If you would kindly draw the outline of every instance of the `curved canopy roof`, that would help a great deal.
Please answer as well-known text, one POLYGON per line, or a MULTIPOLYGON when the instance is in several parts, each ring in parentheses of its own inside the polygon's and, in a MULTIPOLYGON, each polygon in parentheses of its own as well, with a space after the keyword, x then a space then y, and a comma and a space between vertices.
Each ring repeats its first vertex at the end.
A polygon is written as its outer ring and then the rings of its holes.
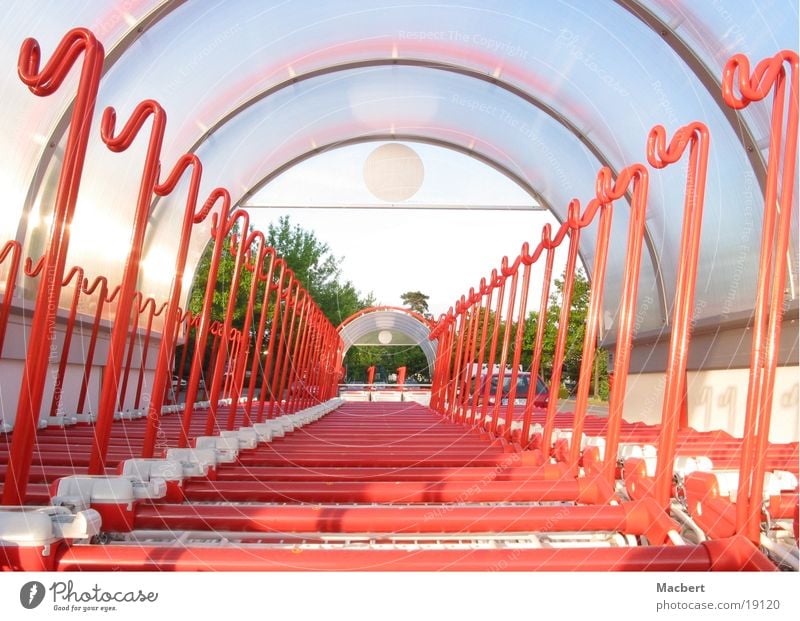
POLYGON ((338 329, 343 342, 343 356, 352 346, 419 346, 425 354, 429 370, 432 374, 436 354, 437 340, 429 340, 431 325, 425 318, 407 309, 391 307, 375 307, 362 310, 345 320, 338 329))
MULTIPOLYGON (((15 76, 16 58, 23 37, 37 37, 46 58, 67 28, 83 24, 93 30, 106 46, 107 60, 96 112, 95 129, 104 106, 113 105, 124 119, 142 98, 155 98, 169 115, 161 166, 167 170, 183 152, 195 151, 204 162, 203 194, 222 184, 240 204, 283 170, 320 152, 354 142, 398 138, 430 142, 469 154, 507 174, 562 220, 573 196, 585 201, 593 195, 595 172, 604 164, 616 170, 644 159, 647 132, 662 122, 669 131, 698 118, 710 127, 712 142, 697 298, 697 320, 731 318, 752 309, 761 225, 761 190, 769 125, 764 106, 753 106, 738 114, 725 108, 718 90, 723 64, 732 53, 743 51, 756 61, 783 48, 796 49, 797 3, 790 0, 699 3, 657 0, 547 1, 508 0, 487 6, 479 0, 395 3, 384 0, 334 0, 312 3, 230 0, 211 3, 184 1, 121 0, 101 3, 17 3, 5 9, 0 42, 0 97, 7 122, 0 127, 0 182, 7 209, 0 234, 24 241, 28 255, 38 256, 58 174, 75 75, 51 98, 34 98, 15 76)), ((94 130, 77 208, 68 263, 118 278, 124 263, 145 140, 121 155, 108 152, 94 130)), ((653 173, 647 222, 647 257, 641 277, 639 331, 661 328, 667 320, 677 266, 684 181, 681 166, 653 173)), ((141 279, 142 291, 164 299, 169 286, 171 265, 186 187, 154 204, 141 279)), ((619 293, 627 215, 623 208, 615 218, 608 273, 607 313, 612 319, 619 293)), ((209 221, 193 235, 190 272, 208 240, 209 221)), ((797 225, 795 216, 789 297, 797 301, 797 225)), ((594 234, 582 234, 581 256, 591 266, 594 234)))

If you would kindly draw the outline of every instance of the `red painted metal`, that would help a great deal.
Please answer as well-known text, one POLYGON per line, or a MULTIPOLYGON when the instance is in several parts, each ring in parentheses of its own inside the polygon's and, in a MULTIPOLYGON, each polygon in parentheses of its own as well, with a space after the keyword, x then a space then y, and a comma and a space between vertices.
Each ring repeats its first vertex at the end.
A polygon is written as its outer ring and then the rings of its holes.
POLYGON ((589 202, 581 219, 581 226, 586 228, 594 219, 596 214, 599 213, 592 278, 584 338, 574 414, 572 439, 567 463, 571 472, 577 476, 581 449, 581 440, 584 431, 588 406, 588 398, 592 377, 602 313, 602 304, 612 218, 612 210, 608 204, 602 204, 595 198, 589 202))
MULTIPOLYGON (((260 356, 262 338, 264 333, 264 315, 267 311, 270 293, 274 290, 275 296, 270 324, 270 335, 261 376, 261 387, 259 399, 258 413, 256 419, 260 424, 264 419, 264 411, 268 388, 271 388, 271 373, 276 352, 275 348, 278 342, 279 321, 284 279, 288 270, 285 262, 281 257, 270 263, 279 269, 277 278, 274 284, 270 276, 267 280, 267 286, 265 290, 262 317, 259 327, 256 350, 260 356)), ((252 399, 255 389, 255 374, 251 369, 251 380, 248 392, 248 404, 252 403, 252 399)), ((274 398, 271 392, 270 401, 272 402, 274 398)))
MULTIPOLYGON (((192 418, 199 389, 199 384, 203 367, 203 361, 212 320, 211 315, 221 255, 224 247, 227 233, 223 224, 228 220, 231 206, 231 200, 229 192, 222 188, 218 188, 211 192, 207 201, 211 211, 218 200, 221 204, 220 211, 212 214, 212 236, 214 240, 203 304, 198 323, 195 346, 193 353, 182 421, 182 429, 179 440, 179 447, 188 447, 192 418)), ((208 395, 208 380, 205 385, 208 395)))
POLYGON ((626 390, 634 325, 640 267, 641 263, 649 182, 648 171, 640 164, 634 164, 622 170, 616 180, 612 180, 612 174, 609 168, 601 169, 597 181, 598 200, 602 203, 610 203, 623 197, 630 188, 632 195, 625 263, 622 281, 622 293, 617 321, 618 327, 614 363, 614 388, 610 396, 607 433, 603 469, 606 478, 610 483, 614 481, 624 399, 626 390))
POLYGON ((551 228, 549 224, 545 224, 542 230, 542 239, 532 260, 535 261, 540 255, 542 247, 546 249, 546 253, 539 310, 530 371, 531 379, 528 396, 523 415, 523 425, 521 435, 521 442, 524 447, 528 447, 530 440, 530 431, 534 402, 536 378, 539 378, 543 347, 550 288, 552 280, 555 244, 552 243, 551 228))
MULTIPOLYGON (((211 387, 208 394, 209 406, 206 422, 206 435, 212 434, 216 427, 216 421, 219 402, 225 376, 224 372, 228 355, 228 339, 231 333, 240 278, 247 249, 245 245, 241 243, 235 256, 234 265, 230 283, 227 307, 221 331, 222 336, 220 340, 211 381, 211 387)), ((241 231, 249 231, 249 215, 245 210, 237 209, 226 218, 221 220, 213 219, 212 223, 214 227, 220 228, 223 240, 231 234, 235 225, 241 219, 241 231)), ((212 231, 212 235, 218 239, 219 232, 212 231)))
POLYGON ((31 38, 25 39, 20 50, 18 66, 19 77, 35 96, 49 96, 58 90, 72 67, 83 53, 83 62, 76 95, 72 107, 72 113, 62 167, 60 174, 48 239, 43 256, 45 267, 38 287, 15 420, 15 427, 3 491, 2 505, 18 505, 24 503, 36 428, 43 397, 49 349, 48 344, 52 339, 70 236, 69 230, 76 204, 104 58, 103 45, 85 28, 74 28, 63 37, 49 61, 41 68, 41 52, 37 41, 31 38))
MULTIPOLYGON (((245 260, 244 268, 252 273, 249 294, 242 327, 240 340, 237 350, 236 361, 232 370, 230 392, 231 403, 228 414, 227 423, 227 429, 231 430, 234 428, 241 388, 239 377, 243 377, 249 350, 251 327, 257 294, 262 280, 261 272, 264 260, 267 255, 266 241, 263 234, 259 231, 249 232, 243 231, 241 244, 245 247, 234 252, 237 241, 235 237, 232 239, 231 252, 235 257, 241 250, 247 260, 253 253, 256 257, 255 262, 245 260), (255 243, 259 243, 254 253, 252 248, 255 243)), ((236 295, 232 293, 233 297, 230 303, 234 303, 236 295)))
POLYGON ((723 100, 734 109, 743 109, 753 102, 763 100, 772 92, 771 125, 760 258, 753 326, 753 339, 739 485, 737 496, 737 532, 746 536, 753 542, 759 542, 763 488, 764 460, 768 439, 782 318, 784 310, 784 292, 787 271, 786 258, 790 240, 793 203, 792 197, 796 179, 798 124, 798 56, 796 52, 785 50, 758 63, 752 73, 746 56, 739 54, 733 56, 725 66, 722 83, 723 100), (736 86, 741 95, 736 95, 736 86))
POLYGON ((151 301, 154 303, 150 297, 147 301, 142 300, 141 292, 137 292, 134 298, 133 315, 133 319, 127 341, 124 369, 121 374, 121 382, 115 410, 121 411, 125 408, 125 404, 127 393, 127 386, 132 365, 134 351, 138 334, 140 317, 151 301))
POLYGON ((468 423, 473 426, 476 422, 476 419, 479 401, 482 371, 486 352, 486 342, 494 288, 489 284, 495 281, 497 274, 496 270, 492 270, 488 284, 485 278, 481 279, 479 291, 484 301, 480 332, 480 345, 475 372, 475 380, 470 398, 469 418, 468 423))
POLYGON ((8 259, 7 273, 3 296, 3 301, 0 307, 0 356, 2 356, 5 336, 6 332, 18 274, 20 261, 22 252, 20 243, 15 240, 9 240, 0 251, 0 266, 8 259))
POLYGON ((687 361, 694 306, 694 297, 698 263, 709 145, 709 136, 707 127, 701 123, 695 122, 680 128, 667 146, 665 129, 661 126, 654 127, 648 138, 648 162, 652 166, 659 169, 678 161, 689 146, 689 157, 681 241, 679 253, 681 260, 678 267, 672 317, 661 428, 654 485, 654 492, 656 499, 664 509, 668 509, 672 492, 673 469, 681 411, 685 402, 687 361))
MULTIPOLYGON (((154 318, 161 315, 167 307, 167 302, 165 302, 156 310, 154 301, 153 304, 149 306, 149 310, 145 332, 145 337, 142 346, 142 353, 134 402, 134 409, 138 409, 140 405, 141 400, 144 376, 148 357, 150 340, 152 331, 152 326, 154 318)), ((162 339, 167 339, 167 333, 163 332, 162 339)))
POLYGON ((278 348, 275 355, 275 360, 270 385, 271 397, 268 418, 276 417, 276 405, 280 407, 282 396, 282 385, 280 381, 286 359, 286 353, 291 336, 287 336, 287 327, 293 323, 297 296, 300 289, 300 283, 295 279, 294 272, 287 268, 288 280, 286 288, 282 293, 282 307, 280 327, 276 337, 278 341, 278 348))
POLYGON ((567 259, 564 274, 561 305, 558 322, 559 328, 557 335, 553 357, 553 365, 550 382, 550 389, 546 419, 542 435, 542 447, 546 455, 549 455, 558 404, 562 373, 566 350, 566 342, 569 329, 569 321, 572 302, 572 293, 576 269, 580 237, 580 204, 576 199, 569 203, 567 223, 560 229, 569 234, 569 241, 567 259))
MULTIPOLYGON (((512 325, 516 303, 517 290, 518 286, 519 267, 521 263, 521 257, 517 258, 511 266, 507 265, 508 260, 505 256, 501 264, 501 275, 506 278, 511 277, 511 283, 509 297, 507 302, 505 320, 502 319, 502 313, 498 312, 497 321, 503 322, 504 327, 498 374, 498 380, 494 400, 494 405, 492 413, 491 431, 493 435, 497 434, 499 417, 504 389, 504 379, 508 358, 508 352, 512 329, 512 325)), ((505 425, 510 429, 510 420, 505 420, 505 425)), ((490 368, 489 377, 493 377, 493 373, 490 368)), ((512 369, 512 378, 517 374, 512 369)))
MULTIPOLYGON (((501 266, 501 272, 497 274, 497 278, 490 283, 490 286, 498 288, 498 294, 494 314, 492 333, 488 357, 487 376, 492 377, 495 362, 501 317, 505 294, 505 290, 506 276, 503 275, 501 266)), ((481 405, 480 418, 478 423, 480 427, 484 427, 486 423, 491 385, 491 381, 486 381, 481 399, 481 405)), ((508 258, 504 256, 500 264, 507 266, 508 258)), ((502 382, 498 380, 498 387, 502 391, 502 382)))
POLYGON ((455 314, 459 320, 455 329, 455 351, 454 362, 450 378, 445 392, 446 406, 444 414, 449 418, 453 418, 455 410, 455 403, 457 395, 457 389, 461 372, 461 361, 463 352, 466 329, 466 303, 465 298, 463 295, 455 305, 455 314))
MULTIPOLYGON (((64 377, 68 360, 72 336, 77 313, 77 309, 82 289, 85 285, 84 280, 84 270, 80 267, 73 267, 67 274, 61 284, 62 288, 68 286, 70 282, 74 280, 74 290, 65 327, 61 354, 54 384, 53 394, 49 416, 56 416, 62 406, 61 401, 63 390, 64 377)), ((56 349, 55 340, 51 345, 51 353, 56 349)))
MULTIPOLYGON (((152 390, 147 413, 148 425, 142 448, 142 457, 152 457, 159 432, 161 412, 165 396, 172 383, 172 361, 174 354, 177 331, 179 327, 179 304, 183 289, 183 281, 192 229, 193 225, 203 222, 210 212, 220 190, 213 191, 198 212, 197 207, 199 190, 202 174, 202 164, 194 154, 185 154, 178 161, 164 182, 155 184, 154 191, 158 196, 166 196, 172 193, 187 170, 191 168, 186 201, 170 289, 154 375, 152 390)), ((176 401, 180 394, 193 319, 191 311, 187 311, 186 320, 186 338, 178 374, 178 383, 176 389, 176 401)))
POLYGON ((101 130, 103 140, 111 151, 120 152, 127 150, 132 144, 148 118, 152 116, 152 123, 136 206, 131 246, 123 273, 117 305, 117 310, 111 332, 108 356, 106 361, 95 429, 96 444, 93 448, 89 468, 89 474, 102 474, 105 469, 106 453, 119 389, 120 374, 129 318, 134 308, 134 290, 138 276, 150 206, 158 179, 160 165, 159 161, 167 117, 160 105, 152 100, 145 100, 138 105, 119 134, 115 135, 116 113, 112 107, 106 108, 103 115, 101 130))
POLYGON ((749 542, 741 538, 732 538, 690 546, 667 547, 663 546, 603 548, 592 549, 590 553, 578 548, 526 549, 515 550, 513 555, 504 549, 444 550, 407 551, 403 549, 369 550, 340 549, 331 555, 329 550, 294 548, 289 549, 232 547, 126 546, 122 545, 74 546, 59 550, 56 565, 60 571, 140 571, 149 570, 172 571, 386 571, 485 571, 489 568, 501 571, 757 571, 774 571, 775 567, 749 542))
POLYGON ((94 354, 96 347, 100 324, 103 314, 104 304, 113 302, 121 289, 118 285, 109 294, 107 278, 103 276, 98 276, 90 287, 87 280, 84 284, 84 294, 88 296, 93 294, 95 290, 98 290, 94 319, 89 344, 87 348, 86 358, 76 413, 83 413, 85 408, 85 402, 88 391, 89 381, 93 367, 94 354))

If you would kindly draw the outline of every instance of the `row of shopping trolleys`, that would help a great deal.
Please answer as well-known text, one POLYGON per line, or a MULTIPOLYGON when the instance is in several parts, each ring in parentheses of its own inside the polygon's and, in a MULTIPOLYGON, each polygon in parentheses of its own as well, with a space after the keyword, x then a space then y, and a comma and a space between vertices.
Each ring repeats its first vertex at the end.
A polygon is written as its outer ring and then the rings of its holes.
MULTIPOLYGON (((169 448, 161 459, 128 459, 120 464, 117 475, 92 477, 84 475, 66 476, 52 483, 50 506, 0 509, 0 530, 5 564, 17 569, 106 568, 128 558, 127 568, 191 569, 352 568, 424 569, 429 568, 508 569, 659 569, 766 568, 767 563, 730 530, 739 471, 715 468, 712 459, 702 455, 675 458, 675 491, 669 518, 647 499, 637 495, 636 477, 653 477, 658 452, 654 445, 622 442, 618 454, 619 475, 614 497, 602 504, 582 504, 582 498, 547 500, 536 491, 548 487, 528 465, 473 469, 466 460, 463 467, 431 474, 429 479, 453 480, 458 471, 486 489, 516 468, 513 479, 531 492, 529 497, 468 494, 470 479, 465 479, 464 492, 441 501, 402 503, 400 497, 382 502, 312 503, 271 497, 270 502, 187 499, 186 487, 197 480, 213 487, 219 473, 236 465, 241 457, 312 423, 340 407, 338 399, 299 412, 213 436, 199 436, 191 449, 169 448), (666 541, 649 541, 657 531, 666 541), (394 555, 412 552, 412 560, 394 555)), ((792 471, 776 469, 766 474, 764 490, 765 518, 761 546, 778 567, 797 570, 797 476, 792 471)), ((413 471, 427 478, 423 464, 383 473, 399 485, 413 471)), ((581 443, 585 455, 604 452, 604 438, 584 435, 581 443)), ((452 424, 453 437, 474 443, 476 430, 452 424)), ((571 438, 569 429, 555 431, 555 444, 571 438)), ((312 467, 306 475, 312 480, 325 481, 324 467, 314 474, 312 467)), ((304 436, 325 444, 325 433, 304 436)), ((274 447, 287 449, 287 463, 291 461, 291 445, 274 447)))

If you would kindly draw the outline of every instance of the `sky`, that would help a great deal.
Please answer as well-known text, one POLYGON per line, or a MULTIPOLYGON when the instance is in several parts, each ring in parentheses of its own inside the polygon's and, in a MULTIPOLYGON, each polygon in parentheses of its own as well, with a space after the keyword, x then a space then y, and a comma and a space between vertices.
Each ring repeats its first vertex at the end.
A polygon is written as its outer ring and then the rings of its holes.
MULTIPOLYGON (((350 146, 312 158, 287 171, 253 196, 248 205, 272 206, 268 208, 248 208, 256 226, 265 231, 268 223, 288 214, 292 222, 314 232, 340 260, 342 278, 351 281, 364 294, 372 292, 379 304, 402 306, 400 294, 413 289, 428 294, 430 311, 436 318, 500 264, 503 255, 515 258, 526 240, 533 246, 539 241, 544 223, 558 224, 549 212, 540 210, 532 198, 511 180, 488 166, 468 156, 431 145, 404 143, 418 153, 424 168, 424 179, 418 191, 407 201, 391 205, 371 195, 364 180, 364 162, 379 144, 370 143, 350 146), (417 209, 421 205, 463 205, 465 209, 417 209), (288 205, 332 205, 338 208, 283 208, 288 205), (468 209, 476 205, 496 207, 492 209, 468 209), (372 206, 368 208, 346 209, 347 205, 372 206)), ((534 269, 531 290, 532 296, 541 287, 538 272, 534 269)), ((563 269, 563 262, 557 253, 556 273, 563 269)))

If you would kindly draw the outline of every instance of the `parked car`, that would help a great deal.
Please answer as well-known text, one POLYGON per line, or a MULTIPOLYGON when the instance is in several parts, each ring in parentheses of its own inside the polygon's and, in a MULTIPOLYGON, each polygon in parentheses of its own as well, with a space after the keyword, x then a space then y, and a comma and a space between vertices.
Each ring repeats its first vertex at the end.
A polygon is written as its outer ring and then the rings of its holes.
MULTIPOLYGON (((516 387, 514 398, 514 405, 526 405, 531 378, 530 372, 517 372, 516 387)), ((480 390, 477 403, 482 403, 486 389, 486 382, 490 382, 489 388, 488 405, 495 405, 498 391, 499 374, 495 374, 490 377, 484 374, 480 383, 480 390)), ((537 380, 534 401, 534 407, 547 408, 549 400, 549 390, 540 376, 537 380)), ((502 405, 507 405, 511 390, 512 371, 504 372, 503 381, 503 388, 500 396, 502 405)))

